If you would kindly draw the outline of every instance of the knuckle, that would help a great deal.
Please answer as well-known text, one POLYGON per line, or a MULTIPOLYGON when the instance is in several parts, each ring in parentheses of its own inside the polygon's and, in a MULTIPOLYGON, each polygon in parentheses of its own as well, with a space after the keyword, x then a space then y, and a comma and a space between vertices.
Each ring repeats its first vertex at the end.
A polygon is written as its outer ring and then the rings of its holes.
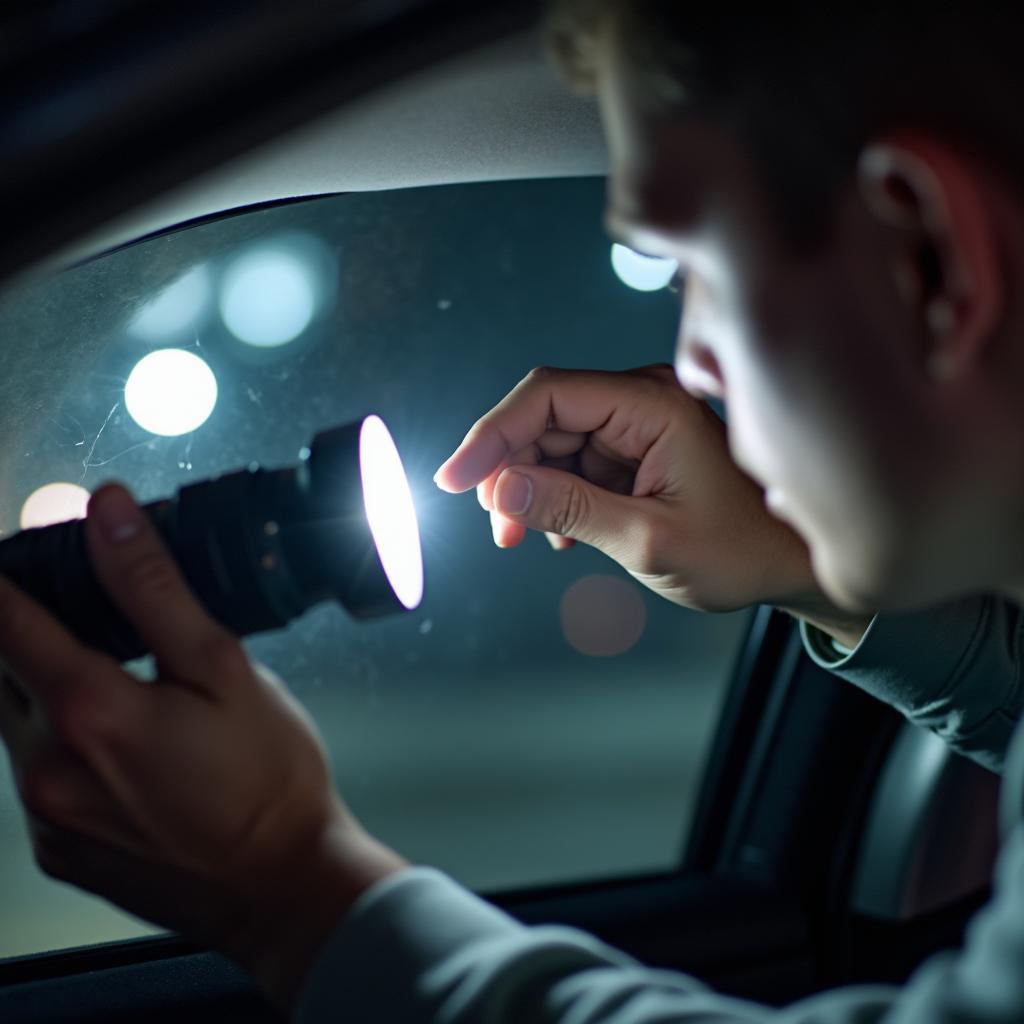
POLYGON ((47 764, 36 764, 26 769, 19 781, 19 789, 22 802, 31 817, 50 823, 58 818, 65 803, 63 782, 56 771, 47 764))
POLYGON ((644 575, 653 576, 659 573, 662 562, 662 533, 652 524, 647 523, 641 526, 637 531, 634 540, 634 554, 636 571, 644 575))
POLYGON ((547 383, 561 374, 562 371, 554 367, 546 365, 543 365, 532 368, 524 379, 524 383, 534 384, 543 383, 547 383))
POLYGON ((49 710, 48 717, 51 731, 61 745, 76 754, 85 755, 113 732, 113 719, 104 703, 100 701, 85 680, 80 680, 81 687, 65 696, 49 710))
POLYGON ((628 533, 624 555, 628 560, 631 571, 641 576, 654 577, 664 574, 668 566, 680 562, 681 552, 686 551, 686 539, 677 528, 657 516, 637 518, 628 533))
POLYGON ((570 485, 562 490, 558 496, 552 510, 552 532, 568 536, 576 536, 583 527, 588 517, 588 501, 582 488, 570 485))
POLYGON ((665 394, 666 384, 673 394, 678 390, 682 390, 678 385, 673 367, 659 364, 643 367, 633 373, 633 382, 639 393, 652 400, 656 400, 665 394))
POLYGON ((674 367, 668 363, 661 362, 646 365, 634 371, 637 375, 650 379, 659 383, 670 382, 674 384, 676 380, 674 367))
POLYGON ((130 592, 146 597, 163 598, 175 592, 178 587, 178 575, 177 570, 170 558, 162 552, 154 551, 146 554, 130 565, 126 572, 126 582, 130 592))

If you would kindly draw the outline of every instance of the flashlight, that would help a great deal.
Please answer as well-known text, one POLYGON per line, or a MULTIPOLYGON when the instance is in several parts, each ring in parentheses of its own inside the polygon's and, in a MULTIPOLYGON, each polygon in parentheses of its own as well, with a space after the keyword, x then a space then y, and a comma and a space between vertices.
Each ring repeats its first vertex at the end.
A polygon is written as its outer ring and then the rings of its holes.
MULTIPOLYGON (((399 454, 383 420, 374 415, 318 434, 293 467, 267 470, 256 465, 181 488, 174 496, 142 506, 176 560, 195 595, 213 617, 239 636, 282 627, 317 603, 336 598, 354 618, 366 618, 416 608, 423 594, 423 567, 416 513, 399 454)), ((114 606, 97 579, 88 554, 82 519, 21 532, 0 543, 0 572, 40 602, 86 644, 124 661, 141 656, 147 649, 132 626, 114 606)))

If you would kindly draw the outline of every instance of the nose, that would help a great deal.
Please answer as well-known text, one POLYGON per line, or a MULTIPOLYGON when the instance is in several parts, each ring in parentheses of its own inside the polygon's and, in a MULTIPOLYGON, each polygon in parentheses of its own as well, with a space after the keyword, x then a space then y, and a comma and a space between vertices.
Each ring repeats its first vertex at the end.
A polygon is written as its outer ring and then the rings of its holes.
POLYGON ((675 366, 677 377, 684 388, 696 398, 713 398, 721 400, 725 398, 724 382, 718 361, 711 349, 702 342, 686 335, 681 331, 677 350, 675 366))
POLYGON ((725 399, 724 377, 712 346, 713 332, 706 286, 695 273, 691 271, 687 274, 682 313, 678 332, 675 363, 676 375, 681 385, 695 397, 725 399))

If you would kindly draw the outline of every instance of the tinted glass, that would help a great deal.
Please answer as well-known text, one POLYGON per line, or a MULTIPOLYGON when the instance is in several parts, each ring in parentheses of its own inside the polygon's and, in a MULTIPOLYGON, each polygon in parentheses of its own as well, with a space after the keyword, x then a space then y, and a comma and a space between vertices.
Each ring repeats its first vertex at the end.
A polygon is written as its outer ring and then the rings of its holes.
MULTIPOLYGON (((188 483, 257 461, 270 467, 290 464, 318 430, 376 411, 390 425, 409 474, 420 514, 427 587, 423 604, 412 613, 357 624, 336 605, 322 605, 286 630, 249 639, 251 653, 274 668, 310 708, 327 739, 343 794, 368 827, 413 860, 442 866, 470 885, 491 890, 668 870, 678 863, 725 686, 749 617, 689 614, 648 594, 602 555, 582 547, 557 554, 537 535, 516 550, 498 551, 474 495, 442 495, 430 477, 472 423, 536 364, 616 369, 669 359, 678 301, 664 289, 632 290, 615 276, 600 224, 603 182, 579 180, 475 185, 331 197, 245 213, 147 240, 6 296, 0 307, 4 354, 0 427, 7 457, 0 461, 0 530, 17 531, 25 499, 45 485, 60 481, 90 490, 111 477, 126 481, 142 500, 156 499, 188 483), (143 357, 168 347, 183 350, 207 366, 206 384, 160 371, 156 392, 133 391, 133 370, 143 357), (217 386, 213 409, 193 408, 211 375, 217 386), (163 417, 184 418, 185 433, 163 437, 163 417)), ((6 765, 0 781, 0 956, 136 935, 146 929, 95 900, 44 879, 34 867, 6 765)))

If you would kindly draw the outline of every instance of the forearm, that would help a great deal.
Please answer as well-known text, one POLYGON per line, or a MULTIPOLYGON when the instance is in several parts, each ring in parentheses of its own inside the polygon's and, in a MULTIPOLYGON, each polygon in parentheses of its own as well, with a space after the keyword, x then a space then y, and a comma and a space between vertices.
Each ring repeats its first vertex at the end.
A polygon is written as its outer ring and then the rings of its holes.
POLYGON ((1019 965, 1012 953, 1022 945, 1021 902, 1024 891, 1024 839, 1019 828, 1002 852, 994 902, 975 922, 963 955, 943 954, 926 964, 904 988, 866 984, 823 992, 781 1010, 716 993, 687 974, 645 968, 630 957, 579 931, 556 927, 526 928, 436 872, 416 868, 386 881, 367 895, 323 947, 293 1012, 296 1024, 341 1020, 352 1023, 398 1020, 412 1024, 512 1024, 520 1021, 547 1024, 650 1024, 670 1020, 679 1024, 867 1024, 954 1020, 970 1024, 1023 1019, 1024 993, 1018 981, 1019 965), (1010 951, 993 957, 992 949, 1010 951))
POLYGON ((343 1019, 352 1023, 398 1019, 409 1024, 468 1024, 484 1020, 497 1024, 525 1021, 554 1024, 571 1020, 584 1024, 662 1020, 669 1009, 678 1021, 759 1024, 766 1014, 765 1008, 715 995, 697 980, 684 975, 646 969, 626 955, 581 932, 563 927, 528 928, 430 869, 414 869, 386 881, 363 899, 324 947, 295 1008, 296 1024, 343 1019))
POLYGON ((823 599, 815 604, 812 600, 800 607, 784 606, 780 609, 801 621, 818 630, 851 651, 856 648, 875 615, 851 613, 830 604, 823 599))
POLYGON ((816 1001, 807 1012, 786 1016, 787 1012, 717 993, 687 974, 646 968, 627 955, 578 930, 560 927, 527 928, 480 900, 437 872, 414 868, 370 892, 326 944, 295 1007, 295 1024, 340 1020, 353 1023, 397 1020, 412 1024, 516 1024, 521 1021, 542 1024, 646 1024, 670 1020, 682 1024, 771 1024, 784 1018, 796 1024, 874 1024, 891 1005, 897 991, 875 986, 816 1001))

